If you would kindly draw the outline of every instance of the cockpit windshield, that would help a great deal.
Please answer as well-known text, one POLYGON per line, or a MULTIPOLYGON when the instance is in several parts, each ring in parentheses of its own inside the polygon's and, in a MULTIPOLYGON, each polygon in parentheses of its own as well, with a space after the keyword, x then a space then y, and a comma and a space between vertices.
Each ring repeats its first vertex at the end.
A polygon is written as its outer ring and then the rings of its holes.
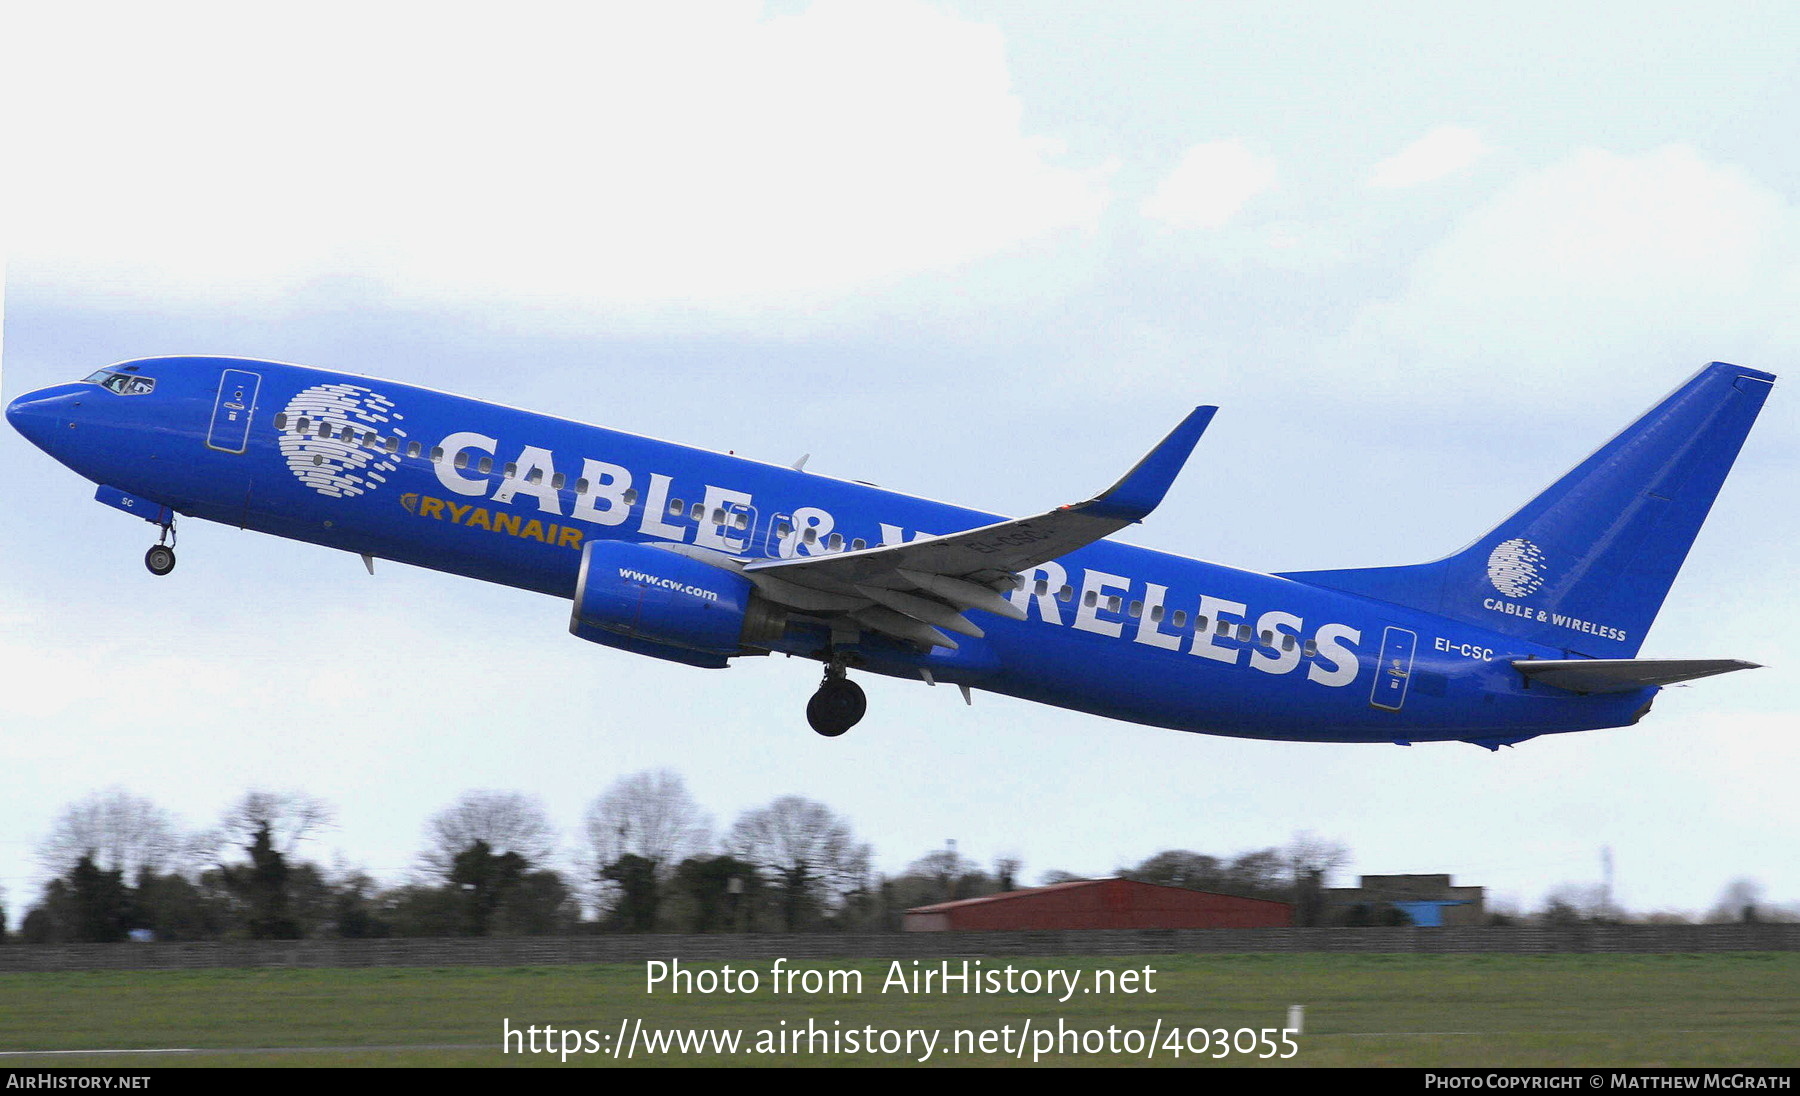
POLYGON ((122 395, 131 395, 146 394, 152 391, 155 385, 155 379, 112 370, 101 370, 83 379, 85 383, 94 383, 122 395))

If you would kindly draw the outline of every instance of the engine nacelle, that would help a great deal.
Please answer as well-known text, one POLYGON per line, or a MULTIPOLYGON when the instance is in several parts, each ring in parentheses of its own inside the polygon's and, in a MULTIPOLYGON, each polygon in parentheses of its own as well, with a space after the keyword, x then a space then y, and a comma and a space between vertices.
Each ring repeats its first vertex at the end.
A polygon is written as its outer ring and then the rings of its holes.
POLYGON ((709 668, 725 667, 727 657, 743 653, 746 644, 767 643, 785 627, 785 616, 755 594, 752 584, 741 575, 668 550, 616 541, 591 540, 585 545, 569 630, 582 639, 638 653, 709 668))

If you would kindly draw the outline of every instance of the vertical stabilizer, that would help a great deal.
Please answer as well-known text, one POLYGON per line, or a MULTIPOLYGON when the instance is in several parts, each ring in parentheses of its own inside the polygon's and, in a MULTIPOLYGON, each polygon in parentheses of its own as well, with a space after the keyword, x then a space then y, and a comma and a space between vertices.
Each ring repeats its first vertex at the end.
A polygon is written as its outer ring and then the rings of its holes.
POLYGON ((1285 577, 1422 610, 1592 657, 1625 659, 1635 656, 1775 379, 1771 374, 1713 362, 1507 520, 1461 552, 1433 563, 1395 567, 1288 573, 1285 577))

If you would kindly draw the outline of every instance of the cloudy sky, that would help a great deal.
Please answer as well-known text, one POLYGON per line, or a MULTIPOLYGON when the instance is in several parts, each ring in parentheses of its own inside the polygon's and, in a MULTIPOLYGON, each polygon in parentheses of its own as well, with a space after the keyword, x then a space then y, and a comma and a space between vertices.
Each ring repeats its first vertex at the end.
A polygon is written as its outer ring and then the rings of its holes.
MULTIPOLYGON (((1163 507, 1128 540, 1260 571, 1420 562, 1462 547, 1711 359, 1785 373, 1800 352, 1800 10, 1791 5, 1512 4, 1473 14, 1434 4, 858 3, 7 6, 0 29, 0 212, 5 218, 4 398, 130 357, 187 352, 241 354, 369 373, 781 462, 999 512, 1031 513, 1102 488, 1198 402, 1223 408, 1163 507)), ((1779 382, 1643 654, 1749 658, 1768 668, 1668 691, 1640 727, 1540 739, 1512 750, 1258 743, 1140 728, 986 695, 866 677, 872 714, 836 742, 805 728, 814 665, 775 658, 708 673, 596 648, 568 636, 563 602, 402 567, 189 521, 175 574, 153 579, 139 562, 151 528, 90 501, 92 486, 0 430, 9 515, 0 532, 0 657, 7 679, 0 752, 0 882, 14 923, 41 881, 31 853, 64 805, 112 785, 149 797, 198 828, 251 787, 298 788, 335 804, 340 822, 309 853, 398 880, 415 865, 426 819, 468 788, 538 795, 576 849, 582 810, 619 775, 673 767, 724 829, 740 811, 793 792, 845 814, 889 871, 952 839, 972 858, 1101 875, 1169 847, 1231 855, 1310 831, 1350 846, 1353 873, 1449 872, 1527 910, 1556 885, 1597 883, 1608 847, 1626 907, 1704 911, 1733 878, 1757 879, 1772 903, 1800 904, 1796 470, 1796 405, 1779 382)))

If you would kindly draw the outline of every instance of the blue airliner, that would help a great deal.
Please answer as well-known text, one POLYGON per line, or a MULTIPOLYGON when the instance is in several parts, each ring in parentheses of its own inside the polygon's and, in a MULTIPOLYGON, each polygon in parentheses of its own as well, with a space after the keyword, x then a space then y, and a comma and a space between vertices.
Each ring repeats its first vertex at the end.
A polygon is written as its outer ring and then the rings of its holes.
POLYGON ((13 400, 6 418, 32 442, 99 487, 95 497, 161 528, 145 562, 159 576, 173 569, 176 515, 195 517, 360 554, 434 569, 571 599, 571 632, 594 643, 699 667, 724 668, 733 658, 781 652, 822 661, 825 677, 806 714, 820 735, 841 735, 865 713, 852 670, 991 691, 1140 724, 1247 738, 1343 742, 1465 741, 1493 749, 1549 733, 1628 725, 1643 717, 1662 685, 1753 666, 1744 661, 1638 659, 1641 644, 1774 381, 1773 375, 1717 362, 1707 367, 1512 516, 1454 556, 1412 566, 1259 574, 1108 541, 1157 507, 1217 409, 1199 406, 1116 484, 1091 499, 1018 520, 392 381, 244 358, 166 357, 129 361, 13 400))

